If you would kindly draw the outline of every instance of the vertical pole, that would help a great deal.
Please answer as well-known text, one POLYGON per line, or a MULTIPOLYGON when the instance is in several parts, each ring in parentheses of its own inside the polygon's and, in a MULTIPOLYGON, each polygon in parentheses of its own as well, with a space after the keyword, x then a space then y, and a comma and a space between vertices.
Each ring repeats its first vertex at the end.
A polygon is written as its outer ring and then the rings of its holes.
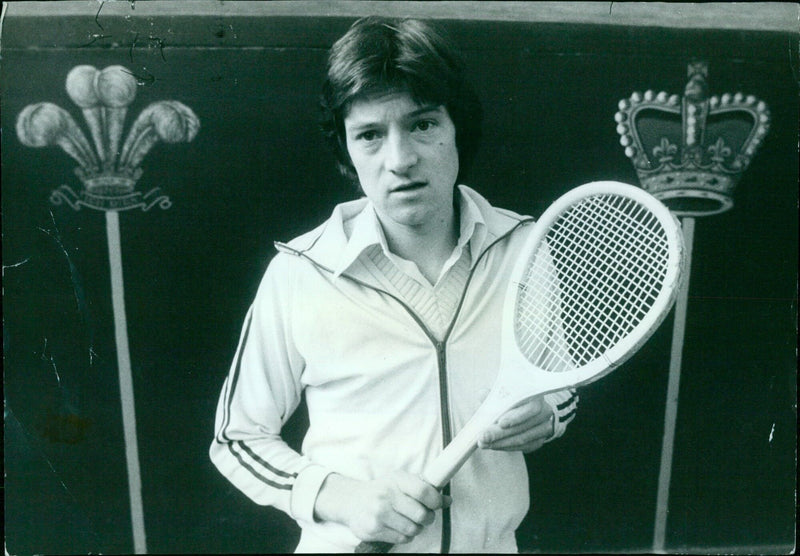
POLYGON ((118 367, 128 479, 134 549, 136 554, 147 554, 141 489, 141 479, 136 428, 134 395, 125 306, 119 219, 117 211, 105 211, 110 266, 112 298, 118 367))
POLYGON ((694 218, 687 217, 682 220, 682 228, 685 242, 686 256, 683 282, 676 301, 665 413, 665 419, 658 487, 655 519, 653 549, 653 553, 665 553, 666 524, 668 515, 668 506, 672 467, 675 430, 678 407, 678 400, 689 288, 694 229, 694 218))

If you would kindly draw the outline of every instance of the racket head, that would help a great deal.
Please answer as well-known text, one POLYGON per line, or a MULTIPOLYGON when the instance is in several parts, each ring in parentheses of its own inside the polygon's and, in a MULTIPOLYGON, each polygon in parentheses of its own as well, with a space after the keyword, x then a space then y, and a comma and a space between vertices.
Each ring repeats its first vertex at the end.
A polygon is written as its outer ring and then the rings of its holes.
POLYGON ((520 254, 507 290, 504 310, 502 362, 499 376, 508 373, 508 384, 520 384, 519 375, 535 373, 534 395, 589 383, 614 370, 641 347, 663 321, 674 303, 683 275, 685 248, 679 222, 660 201, 640 188, 615 181, 591 182, 572 189, 553 203, 536 223, 520 254))

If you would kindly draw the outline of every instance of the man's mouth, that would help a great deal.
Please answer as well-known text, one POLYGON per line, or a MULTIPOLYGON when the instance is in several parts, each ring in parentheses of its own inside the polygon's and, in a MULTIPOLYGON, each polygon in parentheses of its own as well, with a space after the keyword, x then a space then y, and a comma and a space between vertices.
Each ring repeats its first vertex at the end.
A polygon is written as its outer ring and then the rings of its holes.
POLYGON ((416 190, 426 186, 428 184, 425 182, 419 181, 410 182, 406 183, 396 186, 391 189, 392 192, 404 192, 416 190))

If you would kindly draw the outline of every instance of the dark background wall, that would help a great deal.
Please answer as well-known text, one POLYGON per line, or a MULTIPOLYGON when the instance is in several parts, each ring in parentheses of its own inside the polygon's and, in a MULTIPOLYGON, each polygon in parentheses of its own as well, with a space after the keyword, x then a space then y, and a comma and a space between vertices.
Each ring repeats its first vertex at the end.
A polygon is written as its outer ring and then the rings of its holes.
MULTIPOLYGON (((148 546, 153 553, 275 552, 292 550, 298 534, 292 521, 272 509, 255 506, 218 474, 207 458, 217 396, 237 342, 241 322, 277 240, 286 240, 324 219, 333 204, 356 195, 337 173, 316 129, 316 103, 327 49, 355 18, 322 3, 259 8, 253 3, 138 3, 103 4, 85 2, 51 3, 39 12, 26 3, 11 3, 4 21, 2 40, 2 174, 6 545, 9 553, 127 553, 132 545, 104 218, 100 212, 50 205, 49 193, 63 183, 78 188, 73 161, 57 148, 30 150, 17 140, 13 124, 24 105, 52 101, 84 121, 64 90, 65 75, 76 65, 124 65, 141 78, 125 127, 150 102, 174 98, 193 108, 202 129, 191 144, 158 145, 145 157, 139 191, 160 187, 173 200, 171 209, 120 213, 122 248, 148 546)), ((619 144, 613 117, 619 100, 646 89, 682 94, 690 58, 708 59, 710 93, 751 93, 770 105, 773 126, 736 192, 733 211, 697 221, 667 537, 668 550, 785 553, 794 542, 795 506, 798 141, 798 36, 782 30, 683 28, 646 25, 580 23, 580 4, 563 21, 515 17, 481 18, 477 4, 445 5, 439 19, 461 47, 485 106, 485 137, 469 183, 497 205, 536 215, 568 188, 599 178, 637 183, 634 170, 619 144)), ((533 507, 518 535, 523 551, 642 551, 651 547, 672 323, 668 321, 645 347, 618 372, 583 390, 579 415, 564 438, 529 457, 533 507)), ((293 443, 303 436, 302 414, 287 429, 293 443)), ((353 10, 363 13, 387 11, 368 2, 353 10)), ((419 13, 420 5, 392 5, 391 9, 419 13)))

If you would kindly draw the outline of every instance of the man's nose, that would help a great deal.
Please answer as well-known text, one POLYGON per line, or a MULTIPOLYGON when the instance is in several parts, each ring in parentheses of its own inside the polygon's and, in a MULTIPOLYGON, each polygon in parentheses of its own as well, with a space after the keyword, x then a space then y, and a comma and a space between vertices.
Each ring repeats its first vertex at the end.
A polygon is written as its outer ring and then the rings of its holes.
POLYGON ((409 137, 402 133, 390 133, 387 139, 386 148, 386 166, 389 171, 398 174, 404 173, 412 167, 418 162, 418 155, 409 137))

